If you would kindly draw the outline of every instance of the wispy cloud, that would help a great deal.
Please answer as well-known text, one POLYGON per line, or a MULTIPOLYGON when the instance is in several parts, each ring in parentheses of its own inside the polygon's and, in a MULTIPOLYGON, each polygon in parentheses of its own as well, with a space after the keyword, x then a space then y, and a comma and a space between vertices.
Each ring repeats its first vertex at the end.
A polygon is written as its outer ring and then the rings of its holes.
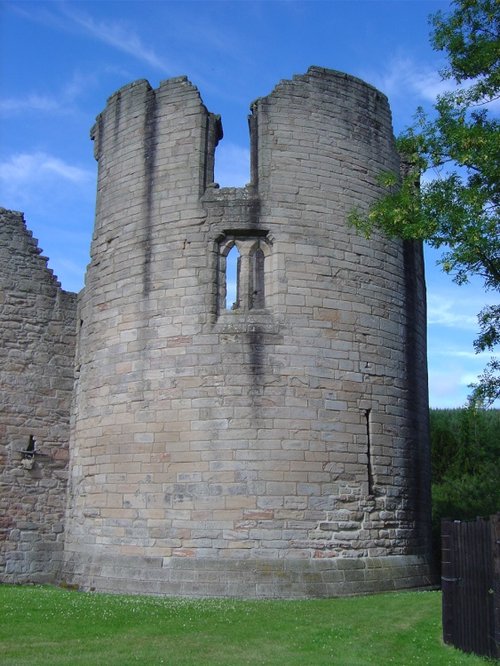
POLYGON ((27 20, 49 27, 59 29, 64 29, 64 22, 61 18, 59 12, 52 10, 59 5, 53 2, 51 8, 41 3, 35 5, 11 1, 4 3, 5 8, 27 20))
POLYGON ((0 113, 7 115, 23 112, 71 113, 76 110, 76 102, 87 90, 96 81, 93 75, 83 75, 79 73, 75 73, 65 86, 52 94, 41 94, 35 91, 19 97, 12 97, 0 98, 0 113))
POLYGON ((385 72, 372 74, 368 77, 381 90, 392 99, 396 97, 415 96, 425 102, 434 102, 438 96, 453 89, 453 83, 448 80, 443 80, 435 67, 415 62, 411 57, 398 55, 392 58, 389 62, 385 72))
POLYGON ((469 303, 465 301, 458 302, 446 296, 430 292, 428 295, 428 307, 427 316, 429 325, 437 325, 455 328, 468 329, 477 329, 477 302, 469 303))
POLYGON ((0 163, 0 181, 11 188, 31 182, 43 180, 47 176, 51 177, 55 176, 63 180, 78 184, 86 183, 95 177, 91 171, 72 165, 59 158, 43 152, 17 154, 0 163))
POLYGON ((165 73, 172 73, 172 66, 159 56, 152 48, 148 47, 129 25, 118 21, 109 22, 105 21, 98 21, 88 14, 80 11, 76 11, 73 6, 65 3, 61 7, 65 16, 86 33, 94 38, 146 63, 152 67, 165 73))
POLYGON ((468 392, 465 388, 468 385, 463 383, 460 371, 448 370, 444 372, 431 370, 429 372, 429 387, 432 398, 430 406, 434 408, 457 407, 464 405, 466 403, 468 392))
MULTIPOLYGON (((443 79, 438 67, 419 62, 407 55, 395 55, 388 63, 384 72, 365 71, 362 75, 388 96, 392 102, 399 100, 410 99, 415 103, 434 103, 440 95, 456 91, 459 87, 453 79, 443 79)), ((500 111, 500 100, 495 99, 484 106, 497 115, 500 111)), ((467 89, 474 84, 474 80, 464 82, 460 87, 467 89)))
POLYGON ((470 351, 460 350, 438 349, 432 351, 433 355, 439 355, 448 357, 452 358, 475 359, 488 359, 496 356, 490 352, 482 352, 476 353, 472 350, 470 351))
POLYGON ((88 259, 92 222, 92 204, 95 192, 95 171, 83 165, 72 163, 57 155, 41 151, 12 154, 0 160, 0 202, 3 207, 24 211, 28 225, 40 240, 39 245, 50 259, 50 264, 66 289, 76 291, 81 288, 82 278, 88 259))
POLYGON ((89 13, 76 9, 73 3, 67 2, 56 2, 41 7, 29 5, 29 10, 18 4, 10 3, 9 8, 26 19, 59 30, 72 33, 79 32, 87 35, 135 58, 166 74, 174 74, 172 65, 157 54, 152 47, 147 46, 131 25, 121 21, 104 21, 93 18, 89 13))
POLYGON ((32 93, 22 97, 13 97, 0 99, 0 112, 7 113, 16 113, 27 110, 32 111, 53 112, 60 109, 60 101, 56 98, 45 95, 40 95, 36 93, 32 93))
POLYGON ((43 211, 51 210, 51 216, 63 205, 69 206, 78 201, 77 207, 81 207, 92 201, 94 189, 95 173, 90 169, 66 161, 57 156, 40 151, 30 153, 26 152, 11 155, 0 162, 0 197, 1 205, 11 208, 41 215, 43 211))
POLYGON ((465 404, 469 395, 471 394, 471 385, 476 384, 483 368, 478 366, 477 369, 469 369, 461 367, 447 369, 446 371, 431 371, 429 374, 429 380, 430 392, 433 396, 433 402, 430 407, 456 407, 465 404))
POLYGON ((437 354, 429 353, 429 387, 432 398, 431 407, 455 407, 465 404, 470 391, 469 386, 476 382, 485 365, 484 359, 466 355, 462 356, 455 352, 447 353, 446 351, 437 354))

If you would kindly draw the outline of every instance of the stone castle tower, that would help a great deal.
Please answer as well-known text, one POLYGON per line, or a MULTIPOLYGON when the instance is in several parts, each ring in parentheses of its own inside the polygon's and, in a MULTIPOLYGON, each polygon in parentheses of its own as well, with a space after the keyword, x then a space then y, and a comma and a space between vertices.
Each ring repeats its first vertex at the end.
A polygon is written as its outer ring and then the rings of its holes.
MULTIPOLYGON (((92 131, 99 170, 96 221, 86 284, 79 297, 66 516, 53 576, 86 589, 165 594, 265 597, 325 596, 424 585, 429 581, 429 463, 425 325, 425 290, 420 246, 374 235, 370 240, 358 236, 345 222, 353 207, 366 208, 381 193, 376 179, 380 172, 400 169, 386 97, 360 80, 314 66, 304 75, 280 83, 270 95, 254 102, 250 118, 251 180, 245 188, 218 188, 213 181, 214 152, 222 133, 220 119, 206 110, 195 87, 184 77, 164 81, 156 91, 141 80, 114 93, 92 131), (229 266, 237 263, 236 296, 229 302, 229 266)), ((11 451, 9 461, 28 481, 34 470, 20 469, 11 451)), ((10 555, 16 552, 11 525, 5 531, 10 555)), ((34 469, 47 465, 36 458, 34 469)))

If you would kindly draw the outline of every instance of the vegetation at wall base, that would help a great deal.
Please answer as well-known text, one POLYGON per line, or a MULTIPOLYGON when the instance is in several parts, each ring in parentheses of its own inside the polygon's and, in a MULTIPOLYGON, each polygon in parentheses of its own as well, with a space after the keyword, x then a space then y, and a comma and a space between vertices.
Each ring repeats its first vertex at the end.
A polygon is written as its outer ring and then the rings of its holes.
POLYGON ((473 404, 467 408, 455 409, 430 409, 432 484, 432 527, 434 556, 437 563, 441 560, 441 520, 445 518, 460 520, 474 519, 478 517, 487 517, 500 511, 500 417, 500 409, 477 409, 473 404))
POLYGON ((48 587, 5 586, 0 586, 0 606, 3 612, 0 627, 0 661, 3 666, 40 665, 95 665, 118 666, 168 664, 172 666, 207 665, 273 664, 277 665, 382 666, 393 665, 471 666, 489 663, 485 659, 464 653, 443 644, 441 636, 441 596, 439 592, 399 592, 362 597, 296 601, 251 601, 220 599, 187 599, 95 594, 48 587))
POLYGON ((468 408, 456 409, 434 409, 430 411, 431 442, 433 525, 438 530, 442 518, 463 519, 473 519, 479 516, 486 517, 500 511, 500 436, 500 410, 491 410, 477 409, 472 406, 468 408))

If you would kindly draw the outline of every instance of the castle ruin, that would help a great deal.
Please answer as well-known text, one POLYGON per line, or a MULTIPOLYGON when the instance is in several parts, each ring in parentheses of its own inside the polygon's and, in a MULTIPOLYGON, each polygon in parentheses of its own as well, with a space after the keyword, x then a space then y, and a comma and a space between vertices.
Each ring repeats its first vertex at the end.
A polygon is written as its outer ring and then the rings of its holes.
POLYGON ((2 210, 0 222, 0 348, 2 389, 0 423, 0 578, 5 582, 65 582, 88 590, 197 596, 320 597, 420 586, 429 584, 429 454, 424 281, 421 245, 375 235, 366 240, 349 227, 345 219, 353 208, 366 209, 380 194, 379 173, 400 170, 387 100, 379 91, 354 77, 312 66, 306 74, 279 83, 271 94, 252 103, 250 119, 251 177, 246 188, 218 188, 214 183, 214 150, 223 133, 220 118, 205 109, 197 89, 184 77, 166 80, 155 90, 145 81, 134 82, 112 95, 92 130, 98 173, 96 220, 85 286, 78 296, 62 291, 19 213, 2 210), (237 264, 236 296, 229 300, 229 264, 237 264))

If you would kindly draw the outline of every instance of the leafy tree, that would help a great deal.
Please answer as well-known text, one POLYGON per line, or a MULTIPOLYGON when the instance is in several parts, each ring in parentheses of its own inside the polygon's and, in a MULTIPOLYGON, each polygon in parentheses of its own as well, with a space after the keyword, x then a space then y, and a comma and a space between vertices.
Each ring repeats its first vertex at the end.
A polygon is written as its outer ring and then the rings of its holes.
MULTIPOLYGON (((500 98, 500 3, 496 0, 454 0, 452 13, 447 15, 439 12, 430 18, 433 29, 431 38, 434 48, 447 54, 448 66, 442 73, 443 78, 455 81, 455 89, 438 97, 433 117, 429 118, 422 109, 418 109, 414 126, 406 130, 398 139, 398 148, 405 157, 405 167, 402 179, 399 174, 385 173, 379 179, 388 192, 366 214, 356 210, 350 216, 350 222, 368 237, 375 227, 394 237, 426 240, 431 246, 442 250, 440 265, 459 284, 467 282, 472 275, 481 277, 487 290, 500 291, 500 123, 492 114, 491 108, 494 101, 500 98), (419 186, 419 176, 426 171, 434 177, 419 186)), ((478 316, 480 333, 474 344, 476 351, 493 350, 500 341, 500 304, 483 308, 478 316)), ((500 396, 500 360, 491 359, 474 391, 473 401, 480 404, 490 404, 500 396)))

